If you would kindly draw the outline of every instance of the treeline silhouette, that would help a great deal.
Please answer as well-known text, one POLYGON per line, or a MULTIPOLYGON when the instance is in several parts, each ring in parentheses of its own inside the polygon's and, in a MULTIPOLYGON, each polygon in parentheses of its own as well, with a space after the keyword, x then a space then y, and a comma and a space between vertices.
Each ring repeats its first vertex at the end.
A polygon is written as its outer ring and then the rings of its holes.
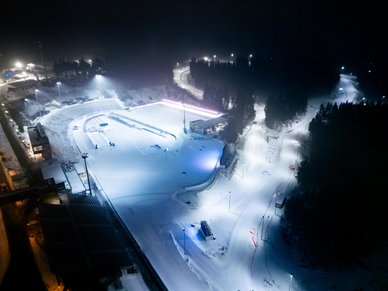
POLYGON ((84 60, 85 59, 81 57, 79 61, 72 61, 60 59, 56 60, 53 65, 53 71, 57 78, 61 79, 62 78, 69 78, 78 76, 83 75, 93 75, 101 73, 105 70, 105 65, 103 61, 99 58, 94 58, 90 63, 84 60))
POLYGON ((353 263, 374 250, 378 251, 387 246, 388 240, 388 229, 386 225, 388 214, 386 210, 388 189, 386 181, 388 158, 387 150, 388 144, 387 134, 388 130, 388 104, 379 102, 375 104, 332 104, 322 105, 318 113, 309 126, 310 136, 309 157, 302 162, 299 168, 297 177, 298 185, 296 192, 286 203, 284 216, 282 222, 285 238, 295 243, 311 261, 324 266, 353 263))
POLYGON ((360 89, 369 100, 381 100, 382 96, 388 97, 388 65, 383 62, 377 62, 375 63, 371 62, 366 63, 362 63, 356 70, 357 78, 360 84, 360 89))
POLYGON ((204 89, 203 101, 208 107, 219 111, 228 112, 228 125, 225 130, 221 132, 221 137, 228 142, 236 142, 238 134, 242 132, 246 125, 253 121, 255 114, 254 108, 255 98, 253 87, 248 83, 249 73, 249 67, 247 59, 243 60, 238 58, 235 63, 221 62, 216 61, 210 62, 206 62, 202 60, 192 59, 190 62, 190 75, 195 85, 204 89))
POLYGON ((254 94, 257 101, 266 102, 266 122, 268 126, 274 127, 291 119, 297 114, 304 112, 307 102, 306 96, 313 93, 331 90, 339 79, 339 71, 327 64, 313 60, 299 59, 287 60, 283 59, 238 57, 233 61, 206 61, 199 59, 192 59, 190 63, 190 71, 193 83, 197 86, 204 89, 204 102, 215 109, 225 110, 239 100, 238 92, 243 89, 250 94, 254 94))
POLYGON ((269 96, 266 102, 265 113, 266 118, 265 121, 266 125, 271 128, 275 128, 284 124, 291 121, 295 116, 305 113, 307 104, 307 96, 300 93, 298 94, 297 92, 293 93, 291 91, 287 93, 276 93, 269 95, 269 96))
POLYGON ((121 52, 117 52, 117 55, 111 56, 107 59, 109 75, 113 76, 115 80, 117 80, 124 85, 133 89, 158 85, 173 85, 173 78, 172 63, 168 57, 163 55, 153 55, 143 51, 139 51, 131 55, 121 52))

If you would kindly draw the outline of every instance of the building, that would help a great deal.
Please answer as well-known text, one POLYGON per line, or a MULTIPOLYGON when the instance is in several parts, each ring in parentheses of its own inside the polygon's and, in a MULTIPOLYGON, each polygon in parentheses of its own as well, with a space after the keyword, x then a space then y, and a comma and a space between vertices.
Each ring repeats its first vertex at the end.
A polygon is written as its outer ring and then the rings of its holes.
POLYGON ((224 128, 227 124, 227 119, 223 117, 212 118, 214 119, 204 120, 195 120, 190 122, 190 131, 196 133, 204 135, 215 135, 220 131, 224 129, 224 128))
POLYGON ((52 155, 51 154, 51 150, 49 142, 49 140, 42 125, 38 122, 36 126, 34 126, 28 127, 28 133, 30 140, 32 149, 34 154, 37 155, 41 155, 45 160, 50 159, 51 159, 52 155))
POLYGON ((201 221, 200 226, 200 231, 205 239, 206 240, 210 239, 214 239, 213 234, 210 227, 207 222, 208 221, 201 221))
POLYGON ((30 79, 29 80, 19 81, 13 82, 7 85, 7 94, 6 94, 8 99, 15 99, 17 98, 26 96, 34 93, 34 89, 36 88, 37 82, 37 81, 30 79))
POLYGON ((42 226, 45 246, 52 271, 62 279, 70 290, 102 290, 101 285, 107 286, 118 279, 122 275, 121 268, 126 268, 129 273, 133 264, 128 252, 126 241, 111 220, 111 210, 101 204, 96 196, 74 195, 63 192, 59 198, 60 204, 48 204, 41 200, 39 207, 39 220, 42 226), (96 283, 100 279, 101 284, 96 283))

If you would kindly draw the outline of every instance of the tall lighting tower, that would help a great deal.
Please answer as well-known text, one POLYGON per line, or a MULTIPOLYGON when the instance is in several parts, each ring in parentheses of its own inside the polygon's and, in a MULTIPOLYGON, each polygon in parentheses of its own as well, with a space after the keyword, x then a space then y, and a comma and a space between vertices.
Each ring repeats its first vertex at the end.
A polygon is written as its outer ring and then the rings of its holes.
POLYGON ((61 94, 60 87, 62 84, 61 82, 56 82, 56 83, 58 90, 59 97, 61 98, 61 94))
POLYGON ((87 167, 86 159, 88 158, 88 153, 84 153, 83 152, 82 157, 84 160, 85 168, 87 177, 89 192, 90 194, 88 195, 92 196, 92 194, 90 182, 89 175, 87 167))
POLYGON ((39 101, 38 96, 38 94, 39 90, 37 89, 34 90, 35 94, 35 98, 38 106, 39 116, 42 117, 42 115, 39 101))

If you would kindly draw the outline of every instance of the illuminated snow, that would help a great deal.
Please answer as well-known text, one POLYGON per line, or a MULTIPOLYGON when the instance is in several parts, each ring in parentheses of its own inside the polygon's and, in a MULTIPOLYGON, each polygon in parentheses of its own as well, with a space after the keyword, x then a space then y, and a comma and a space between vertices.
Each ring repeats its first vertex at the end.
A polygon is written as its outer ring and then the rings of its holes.
MULTIPOLYGON (((275 209, 274 204, 278 194, 291 189, 295 184, 295 171, 290 169, 290 165, 296 165, 300 160, 300 151, 299 137, 308 134, 308 125, 318 110, 321 103, 347 100, 352 102, 356 97, 357 91, 350 76, 342 75, 339 86, 345 90, 333 101, 326 96, 309 100, 306 114, 296 122, 279 132, 271 131, 264 126, 264 106, 256 105, 256 123, 245 130, 241 142, 237 145, 239 160, 233 176, 229 179, 221 175, 214 176, 223 145, 218 141, 183 134, 183 104, 177 103, 173 106, 160 103, 124 110, 113 100, 103 100, 75 106, 44 117, 44 124, 54 149, 54 154, 67 160, 71 160, 70 152, 79 157, 77 167, 83 166, 79 154, 85 151, 89 153, 88 162, 91 174, 98 183, 102 193, 107 195, 126 226, 131 232, 169 290, 303 290, 302 282, 318 288, 322 277, 314 271, 302 270, 293 256, 287 253, 279 229, 281 210, 275 209), (216 239, 205 241, 198 232, 200 220, 207 220, 216 239), (101 145, 97 150, 93 146, 93 140, 85 131, 95 126, 94 134, 101 145), (128 124, 110 118, 112 113, 120 114, 128 124), (195 188, 198 184, 210 186, 202 191, 195 188), (129 120, 136 120, 133 127, 128 125, 129 120), (157 134, 156 128, 165 132, 157 134), (183 228, 185 231, 185 254, 183 228), (108 142, 114 142, 116 146, 111 146, 108 142), (78 126, 78 130, 73 129, 74 124, 78 126), (109 126, 99 126, 106 122, 109 126)), ((212 112, 202 113, 186 109, 187 128, 190 120, 207 119, 212 112)))

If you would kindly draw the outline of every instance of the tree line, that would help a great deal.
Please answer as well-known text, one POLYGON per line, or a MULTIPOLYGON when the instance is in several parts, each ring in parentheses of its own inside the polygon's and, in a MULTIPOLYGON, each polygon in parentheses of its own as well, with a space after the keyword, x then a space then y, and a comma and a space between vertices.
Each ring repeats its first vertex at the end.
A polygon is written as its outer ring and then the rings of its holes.
POLYGON ((359 65, 356 69, 357 78, 360 84, 360 88, 362 92, 369 100, 381 100, 383 96, 387 96, 384 98, 388 98, 388 89, 387 82, 388 68, 388 64, 381 61, 376 62, 364 62, 359 65))
POLYGON ((323 266, 354 263, 374 251, 380 251, 388 245, 388 229, 386 225, 388 218, 386 209, 388 188, 386 181, 386 169, 388 162, 388 140, 386 136, 388 129, 388 103, 379 103, 353 104, 347 103, 338 105, 329 103, 325 106, 321 105, 319 112, 311 122, 309 126, 310 136, 308 157, 300 165, 297 176, 298 185, 294 195, 285 203, 285 211, 282 221, 283 231, 286 239, 301 249, 307 258, 323 266))
POLYGON ((239 98, 237 93, 243 89, 253 95, 258 102, 266 102, 266 122, 269 127, 276 127, 293 118, 296 114, 304 112, 307 102, 307 95, 320 91, 330 91, 339 80, 338 70, 328 64, 310 60, 295 59, 291 60, 267 58, 253 58, 238 57, 232 62, 214 60, 209 62, 199 59, 192 59, 190 63, 190 71, 193 83, 197 86, 204 89, 204 102, 214 109, 227 110, 235 105, 239 98))
POLYGON ((221 137, 228 142, 232 143, 236 141, 238 136, 249 123, 253 121, 255 114, 254 106, 255 100, 254 89, 245 82, 247 70, 246 72, 247 65, 243 64, 239 61, 234 64, 223 62, 206 62, 202 60, 191 59, 190 64, 190 73, 193 83, 197 86, 204 89, 203 99, 203 103, 210 108, 219 111, 228 113, 228 125, 225 130, 221 133, 221 137))
POLYGON ((62 78, 69 78, 81 75, 93 75, 101 73, 105 70, 105 65, 103 61, 99 58, 94 58, 90 63, 84 60, 84 58, 80 58, 80 60, 76 61, 72 61, 60 59, 56 60, 53 65, 53 71, 57 78, 61 79, 62 78))

